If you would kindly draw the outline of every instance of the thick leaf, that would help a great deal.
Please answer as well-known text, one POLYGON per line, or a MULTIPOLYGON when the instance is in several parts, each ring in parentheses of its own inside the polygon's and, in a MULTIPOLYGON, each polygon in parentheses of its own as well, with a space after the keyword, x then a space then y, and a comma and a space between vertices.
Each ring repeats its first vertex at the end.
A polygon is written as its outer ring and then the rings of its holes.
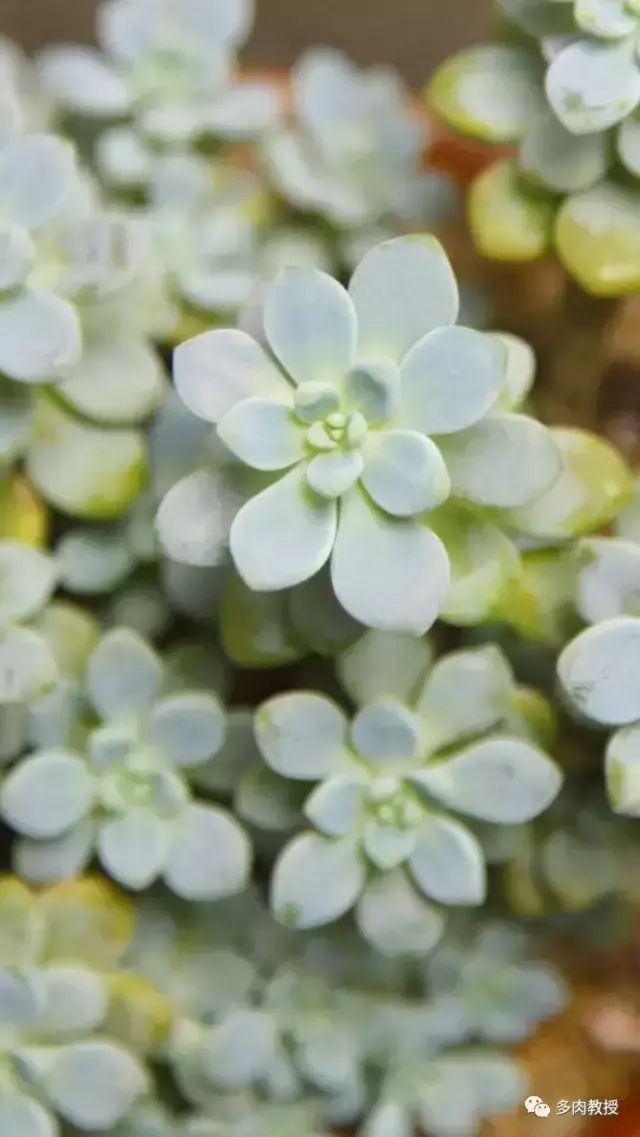
POLYGON ((640 760, 640 728, 633 726, 616 731, 607 745, 605 763, 605 776, 608 800, 611 807, 617 814, 635 817, 640 816, 640 793, 638 785, 638 764, 640 760))
POLYGON ((66 367, 74 366, 80 356, 82 343, 80 322, 76 310, 65 300, 51 293, 31 288, 24 288, 15 294, 3 297, 0 303, 0 371, 10 378, 27 383, 41 383, 59 377, 66 367))
POLYGON ((269 344, 282 365, 296 383, 319 381, 340 383, 355 361, 356 343, 358 325, 352 299, 337 281, 313 268, 285 268, 267 292, 264 316, 265 330, 269 344))
POLYGON ((139 1063, 124 1049, 106 1041, 91 1040, 48 1051, 39 1081, 47 1099, 67 1121, 81 1129, 90 1130, 109 1129, 120 1121, 148 1088, 148 1078, 139 1063))
POLYGON ((186 809, 174 827, 173 844, 163 876, 170 889, 183 899, 198 901, 219 899, 242 891, 248 880, 251 867, 251 847, 243 830, 231 816, 221 809, 193 803, 186 809))
POLYGON ((56 566, 52 558, 43 552, 18 541, 0 540, 0 619, 3 623, 26 621, 34 617, 50 598, 56 585, 56 566))
POLYGON ((409 869, 417 885, 426 896, 442 904, 463 905, 480 905, 485 901, 487 887, 484 858, 479 842, 464 826, 449 818, 433 814, 428 817, 418 837, 413 851, 409 859, 409 869))
POLYGON ((626 541, 602 538, 592 538, 581 541, 576 549, 577 577, 577 608, 586 623, 594 624, 619 616, 640 616, 640 546, 626 541))
POLYGON ((529 504, 509 512, 509 522, 520 532, 538 539, 554 541, 591 533, 611 523, 625 503, 630 500, 633 490, 633 482, 631 472, 619 453, 609 442, 589 432, 570 427, 552 428, 551 433, 562 457, 563 469, 554 485, 543 495, 529 504))
POLYGON ((174 353, 173 370, 176 389, 187 407, 199 417, 211 423, 218 423, 238 403, 253 396, 287 402, 290 397, 290 387, 260 345, 243 331, 221 329, 199 335, 180 344, 174 353))
POLYGON ((397 701, 387 698, 381 698, 361 709, 355 716, 351 729, 351 739, 355 750, 371 764, 393 770, 395 761, 401 766, 408 760, 419 757, 422 739, 422 725, 418 717, 397 701))
POLYGON ((361 491, 355 489, 341 505, 339 527, 331 563, 331 576, 336 596, 343 607, 362 624, 384 631, 405 632, 420 636, 431 627, 440 612, 449 583, 449 563, 443 546, 435 534, 413 519, 398 519, 387 516, 377 509, 361 491))
POLYGON ((612 297, 636 291, 640 285, 640 228, 639 211, 640 195, 636 189, 604 181, 592 188, 567 198, 560 209, 556 222, 555 241, 557 252, 567 270, 587 292, 597 296, 612 297))
POLYGON ((50 646, 44 636, 29 629, 20 627, 10 627, 7 633, 0 637, 0 705, 5 704, 27 702, 43 694, 52 687, 58 676, 58 668, 50 646))
POLYGON ((43 393, 36 399, 34 427, 27 462, 27 471, 32 481, 48 502, 63 513, 87 520, 111 520, 123 515, 139 493, 145 474, 146 452, 142 436, 134 431, 97 428, 75 420, 43 393))
POLYGON ((569 699, 582 715, 598 723, 613 726, 624 726, 640 721, 640 619, 622 616, 588 629, 575 638, 563 651, 558 662, 558 677, 569 699))
POLYGON ((232 475, 225 470, 213 474, 204 469, 182 478, 168 491, 159 508, 156 518, 156 527, 159 540, 165 552, 177 562, 200 567, 214 567, 224 563, 228 556, 229 536, 233 522, 244 500, 232 475))
POLYGON ((356 704, 361 705, 368 703, 381 696, 390 697, 411 705, 418 689, 422 687, 433 660, 433 651, 428 641, 397 633, 370 630, 364 633, 357 642, 340 656, 337 663, 337 670, 342 686, 356 704))
POLYGON ((565 128, 552 113, 547 113, 539 116, 531 123, 523 139, 519 154, 519 166, 522 172, 535 183, 556 192, 571 193, 587 189, 603 179, 610 163, 610 141, 606 132, 592 133, 577 136, 565 128))
POLYGON ((42 976, 46 995, 46 1006, 38 1024, 38 1033, 53 1039, 66 1035, 92 1032, 100 1026, 106 1013, 107 1005, 107 982, 102 976, 88 969, 67 965, 47 966, 42 976))
POLYGON ((348 912, 357 900, 365 884, 365 869, 356 842, 350 839, 332 840, 310 833, 302 833, 293 839, 280 855, 274 868, 271 887, 271 906, 279 922, 288 927, 304 930, 335 922, 348 912))
POLYGON ((255 593, 234 572, 229 575, 223 589, 219 617, 220 638, 226 654, 236 666, 249 668, 283 666, 300 658, 305 654, 304 647, 298 643, 288 620, 287 593, 255 593))
POLYGON ((357 827, 364 805, 366 783, 355 778, 345 777, 334 777, 321 783, 305 802, 304 812, 309 821, 327 837, 342 837, 357 827))
POLYGON ((31 838, 46 839, 63 833, 82 820, 90 810, 94 795, 94 782, 81 759, 65 752, 56 750, 37 754, 24 760, 7 777, 0 792, 0 803, 4 819, 21 833, 31 838))
POLYGON ((25 879, 36 884, 49 884, 73 879, 81 875, 91 860, 94 851, 96 832, 96 824, 92 819, 82 821, 60 836, 49 841, 24 839, 16 843, 14 861, 16 871, 25 879))
POLYGON ((67 141, 52 134, 30 134, 12 141, 0 152, 0 211, 3 217, 28 229, 36 229, 53 220, 68 203, 76 187, 77 168, 74 149, 67 141))
POLYGON ((218 436, 233 454, 251 468, 266 471, 282 470, 293 465, 305 456, 304 430, 296 420, 291 409, 282 403, 262 398, 250 398, 236 404, 224 417, 218 427, 218 436))
POLYGON ((0 1102, 0 1137, 48 1137, 58 1137, 58 1126, 57 1121, 51 1113, 34 1100, 17 1091, 5 1093, 0 1102))
POLYGON ((148 732, 149 742, 161 752, 175 765, 182 768, 196 766, 214 757, 224 743, 225 729, 224 711, 216 697, 205 692, 199 693, 187 692, 166 697, 155 704, 149 717, 148 732))
POLYGON ((100 643, 91 656, 88 665, 88 684, 92 702, 103 719, 126 718, 149 708, 159 691, 162 679, 162 668, 160 659, 150 646, 139 636, 125 628, 119 628, 105 634, 100 643))
POLYGON ((451 572, 450 586, 440 615, 441 619, 452 624, 464 626, 480 624, 491 618, 504 594, 519 578, 521 570, 521 560, 515 543, 495 524, 478 515, 477 511, 458 502, 450 501, 439 511, 429 516, 429 525, 442 541, 449 559, 451 572))
POLYGON ((126 84, 104 57, 95 50, 85 47, 51 47, 42 52, 38 60, 38 75, 44 89, 54 102, 67 109, 98 118, 120 116, 129 110, 130 98, 126 84))
POLYGON ((526 504, 548 490, 562 473, 562 456, 550 431, 535 420, 524 415, 508 414, 494 414, 487 417, 473 427, 440 441, 442 450, 451 479, 453 493, 481 505, 507 508, 526 504))
POLYGON ((335 502, 325 501, 306 487, 304 465, 300 465, 271 486, 255 496, 241 508, 231 526, 230 535, 230 548, 238 572, 248 586, 257 591, 277 591, 303 582, 319 571, 328 560, 334 544, 337 518, 335 502))
POLYGON ((498 737, 472 744, 448 758, 426 767, 418 774, 413 774, 411 778, 447 807, 472 817, 498 824, 513 825, 532 819, 544 811, 557 796, 562 784, 562 773, 546 754, 528 742, 517 738, 498 737))
POLYGON ((126 425, 147 419, 161 405, 166 389, 166 381, 160 359, 152 349, 139 340, 115 339, 111 336, 89 340, 78 363, 62 372, 62 381, 56 388, 65 401, 83 415, 98 422, 126 425))
POLYGON ((265 760, 274 771, 286 777, 312 781, 328 777, 337 772, 347 760, 347 721, 343 711, 328 698, 309 692, 292 692, 269 699, 256 713, 254 729, 257 743, 265 760))
POLYGON ((463 327, 449 327, 433 331, 413 347, 403 361, 401 370, 402 398, 401 424, 429 435, 448 434, 471 426, 485 415, 496 402, 504 382, 507 357, 500 339, 463 327))
POLYGON ((359 331, 358 350, 359 357, 388 358, 399 363, 410 349, 429 332, 455 323, 460 305, 456 280, 443 248, 433 237, 411 236, 384 242, 366 254, 350 280, 349 291, 357 311, 359 331))
POLYGON ((546 74, 545 85, 546 94, 553 110, 567 129, 576 134, 589 134, 606 129, 622 121, 635 107, 640 99, 640 68, 637 63, 633 37, 618 43, 608 44, 585 38, 571 42, 554 57, 546 74))
POLYGON ((435 112, 460 133, 495 143, 510 143, 518 140, 543 101, 540 89, 540 68, 534 54, 509 45, 490 45, 470 48, 457 53, 440 66, 431 80, 427 93, 428 99, 435 112))
POLYGON ((443 935, 446 917, 438 908, 424 900, 415 890, 401 868, 392 873, 382 875, 367 887, 357 907, 356 916, 359 928, 365 938, 383 955, 392 957, 413 955, 422 957, 434 948, 443 935))
POLYGON ((435 443, 416 430, 394 430, 382 432, 367 439, 364 449, 364 468, 361 479, 363 485, 375 503, 383 510, 396 517, 411 517, 441 505, 450 494, 450 482, 445 463, 435 443))
POLYGON ((172 841, 172 825, 167 819, 158 817, 148 809, 133 807, 123 816, 103 822, 98 833, 97 849, 103 868, 118 882, 137 892, 148 887, 160 876, 168 859, 172 841))
POLYGON ((481 255, 489 259, 516 263, 533 261, 543 257, 551 247, 556 206, 555 199, 549 194, 536 189, 523 180, 513 160, 500 160, 481 172, 472 183, 467 200, 467 215, 474 243, 481 255))

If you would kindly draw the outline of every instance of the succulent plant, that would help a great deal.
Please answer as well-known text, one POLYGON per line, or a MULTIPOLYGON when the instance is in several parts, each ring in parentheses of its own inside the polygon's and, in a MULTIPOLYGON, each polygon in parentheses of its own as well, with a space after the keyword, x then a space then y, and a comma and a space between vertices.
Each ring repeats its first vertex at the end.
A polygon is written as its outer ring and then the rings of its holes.
POLYGON ((277 87, 267 82, 234 80, 235 53, 248 34, 253 17, 251 0, 226 0, 211 5, 173 0, 150 3, 146 0, 103 0, 97 14, 97 29, 102 52, 71 45, 45 49, 38 58, 40 79, 45 92, 61 109, 106 122, 129 116, 131 128, 115 127, 119 135, 109 140, 112 150, 118 149, 119 167, 148 142, 178 147, 211 136, 232 139, 250 137, 266 129, 280 113, 280 97, 277 87))
MULTIPOLYGON (((52 45, 33 60, 0 40, 0 1137, 318 1137, 347 1128, 359 1137, 476 1137, 503 1112, 507 1131, 530 1090, 526 1043, 572 1001, 573 973, 557 964, 559 939, 588 951, 630 945, 637 900, 637 754, 640 735, 640 500, 637 476, 608 441, 575 425, 538 422, 535 350, 521 337, 529 316, 496 328, 491 272, 471 283, 450 226, 459 202, 453 183, 424 160, 432 132, 396 72, 384 66, 361 69, 335 48, 309 48, 293 68, 289 86, 238 69, 253 17, 251 0, 102 0, 96 17, 97 48, 52 45)), ((473 181, 466 211, 477 246, 492 259, 534 259, 554 247, 579 284, 604 297, 640 287, 637 136, 639 3, 633 0, 499 0, 498 41, 463 51, 433 76, 430 100, 458 131, 511 147, 473 181)))
MULTIPOLYGON (((343 53, 331 48, 311 48, 298 59, 291 76, 292 98, 291 122, 276 126, 266 137, 264 147, 267 167, 276 188, 297 208, 321 214, 341 230, 355 230, 359 241, 386 225, 397 228, 398 222, 415 225, 434 224, 455 211, 456 194, 446 176, 422 169, 422 158, 427 142, 427 125, 419 120, 399 76, 390 68, 378 66, 362 71, 343 53)), ((382 238, 369 237, 371 244, 379 243, 382 238)))
POLYGON ((522 506, 543 494, 563 469, 559 451, 549 431, 531 417, 499 410, 509 354, 500 338, 454 326, 458 308, 457 284, 441 246, 431 238, 415 236, 384 243, 365 256, 346 291, 329 276, 313 269, 284 270, 269 289, 264 306, 264 330, 277 364, 259 343, 240 330, 213 330, 177 347, 174 365, 176 388, 190 410, 217 426, 217 436, 230 454, 227 477, 198 473, 178 483, 164 500, 157 515, 160 539, 170 556, 193 563, 218 564, 228 547, 241 577, 253 591, 277 591, 303 583, 330 561, 335 596, 350 615, 368 626, 420 634, 428 629, 443 607, 451 576, 446 547, 429 525, 430 513, 453 496, 481 508, 522 506), (195 547, 181 524, 188 508, 190 528, 198 508, 202 522, 195 547), (249 473, 238 486, 238 463, 249 473), (522 463, 523 447, 532 460, 522 463))
POLYGON ((528 261, 539 258, 554 246, 567 268, 585 289, 599 295, 617 295, 638 288, 640 265, 636 252, 637 178, 639 174, 637 108, 640 97, 640 66, 637 60, 640 20, 635 0, 543 0, 497 0, 504 26, 497 42, 463 50, 444 63, 433 78, 427 93, 436 111, 461 132, 498 144, 518 144, 517 158, 502 158, 478 176, 470 191, 468 210, 472 230, 480 251, 496 259, 528 261))
POLYGON ((102 864, 115 879, 134 889, 142 889, 161 876, 176 893, 196 900, 221 896, 242 889, 250 868, 250 847, 244 832, 224 810, 192 799, 186 771, 205 766, 222 750, 225 733, 224 713, 216 697, 201 691, 162 694, 163 666, 155 652, 129 629, 115 629, 105 635, 88 660, 86 676, 87 695, 99 725, 87 728, 84 753, 65 748, 66 738, 61 736, 48 748, 30 754, 11 771, 0 790, 0 807, 7 822, 26 837, 17 854, 21 872, 28 878, 42 881, 76 876, 89 861, 96 846, 102 864))
MULTIPOLYGON (((515 685, 497 649, 479 649, 446 656, 407 694, 380 690, 361 706, 351 724, 336 702, 313 692, 292 692, 272 698, 256 712, 256 740, 267 764, 279 775, 316 784, 303 807, 312 828, 287 844, 276 862, 272 883, 272 904, 279 919, 292 927, 309 928, 333 922, 357 904, 357 920, 362 933, 383 952, 428 951, 442 935, 445 919, 437 905, 480 905, 486 897, 485 861, 478 840, 455 815, 511 826, 534 817, 548 807, 560 789, 561 773, 517 721, 515 685), (447 709, 448 691, 464 697, 465 716, 447 709)), ((357 657, 358 644, 347 667, 352 688, 377 686, 366 649, 357 657)), ((402 674, 399 665, 393 679, 397 682, 402 674)))

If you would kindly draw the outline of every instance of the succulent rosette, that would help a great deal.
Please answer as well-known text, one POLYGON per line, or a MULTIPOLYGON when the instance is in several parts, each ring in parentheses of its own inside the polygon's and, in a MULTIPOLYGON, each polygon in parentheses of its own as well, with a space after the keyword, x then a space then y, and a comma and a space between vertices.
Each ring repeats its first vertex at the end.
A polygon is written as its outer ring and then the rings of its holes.
POLYGON ((173 365, 177 390, 191 411, 213 424, 230 457, 230 479, 239 463, 259 491, 237 509, 248 489, 226 489, 224 478, 202 472, 178 483, 161 504, 157 524, 165 550, 177 560, 216 563, 228 546, 240 576, 252 590, 268 592, 293 587, 314 576, 330 560, 333 589, 342 607, 364 625, 423 633, 442 610, 451 577, 446 547, 429 525, 429 514, 454 495, 481 507, 516 507, 537 498, 559 477, 563 461, 550 431, 528 416, 498 410, 507 371, 507 352, 500 338, 456 326, 458 287, 443 249, 432 237, 414 236, 383 243, 365 257, 351 279, 348 291, 327 275, 312 269, 285 269, 269 288, 263 309, 267 348, 242 331, 221 329, 198 336, 177 348, 173 365), (193 552, 183 526, 187 502, 192 530, 197 506, 207 527, 193 552))

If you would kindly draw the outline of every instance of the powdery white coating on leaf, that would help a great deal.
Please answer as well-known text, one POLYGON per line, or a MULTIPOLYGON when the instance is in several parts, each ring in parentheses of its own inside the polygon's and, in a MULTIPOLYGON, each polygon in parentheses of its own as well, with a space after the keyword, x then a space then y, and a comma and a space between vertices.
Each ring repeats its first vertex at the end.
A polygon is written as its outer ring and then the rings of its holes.
POLYGON ((41 752, 27 759, 14 769, 5 781, 0 792, 0 805, 5 819, 22 834, 32 838, 45 839, 58 836, 71 828, 90 811, 94 795, 94 783, 80 758, 62 751, 41 752))
POLYGON ((294 838, 286 847, 276 862, 271 884, 271 905, 278 920, 286 926, 304 930, 321 926, 339 919, 354 905, 365 884, 365 867, 356 845, 352 839, 332 840, 310 833, 303 833, 294 838))
POLYGON ((347 721, 344 712, 329 698, 310 692, 293 692, 276 696, 264 704, 256 714, 254 722, 255 738, 264 758, 275 772, 290 778, 313 780, 329 776, 337 770, 340 762, 344 758, 347 741, 347 721))
POLYGON ((565 647, 558 661, 558 677, 570 701, 585 717, 604 725, 623 726, 640 721, 640 619, 622 616, 605 621, 583 632, 565 647))
POLYGON ((342 504, 335 546, 331 560, 331 575, 336 596, 345 609, 364 625, 384 631, 402 631, 421 636, 433 625, 440 611, 449 583, 449 564, 444 547, 437 536, 418 521, 411 519, 395 519, 385 515, 360 491, 354 490, 342 504))
POLYGON ((443 935, 446 919, 441 911, 418 894, 401 868, 392 873, 385 874, 368 885, 357 905, 356 918, 361 933, 378 951, 387 956, 422 956, 432 950, 443 935))
POLYGON ((534 114, 540 109, 543 102, 540 88, 541 74, 534 53, 507 45, 487 45, 464 50, 445 62, 436 72, 428 89, 429 101, 438 115, 459 131, 491 142, 506 143, 518 141, 534 114))
POLYGON ((481 905, 486 897, 486 871, 483 853, 478 841, 466 828, 452 819, 434 815, 429 817, 419 836, 408 863, 411 874, 422 892, 437 903, 460 905, 481 905))

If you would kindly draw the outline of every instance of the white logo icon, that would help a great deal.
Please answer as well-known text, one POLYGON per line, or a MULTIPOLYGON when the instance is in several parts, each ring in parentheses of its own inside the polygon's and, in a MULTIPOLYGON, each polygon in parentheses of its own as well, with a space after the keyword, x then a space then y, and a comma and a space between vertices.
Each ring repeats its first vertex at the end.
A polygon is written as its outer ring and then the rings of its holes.
POLYGON ((540 1097, 533 1095, 526 1099, 525 1103, 525 1107, 528 1113, 533 1113, 537 1116, 542 1117, 548 1117, 551 1111, 549 1105, 543 1102, 540 1097))

